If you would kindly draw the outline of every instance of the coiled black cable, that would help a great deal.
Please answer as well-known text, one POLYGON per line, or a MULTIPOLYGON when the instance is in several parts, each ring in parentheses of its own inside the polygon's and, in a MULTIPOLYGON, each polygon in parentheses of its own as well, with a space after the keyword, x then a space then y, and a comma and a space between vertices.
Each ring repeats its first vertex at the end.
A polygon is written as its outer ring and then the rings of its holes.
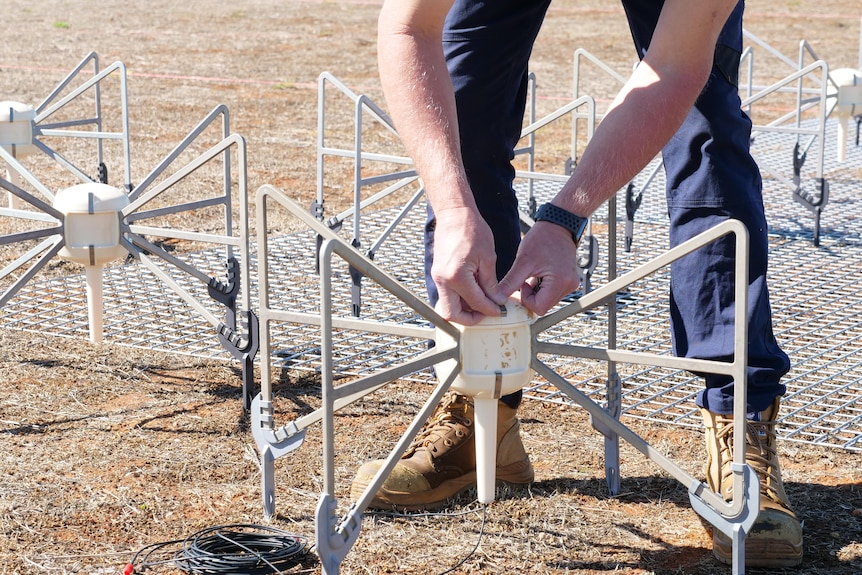
POLYGON ((271 573, 279 573, 298 564, 307 552, 307 539, 272 527, 247 524, 236 524, 210 527, 197 532, 183 540, 168 541, 147 546, 138 551, 124 571, 125 575, 129 575, 136 570, 141 571, 159 564, 172 563, 183 571, 199 575, 222 575, 232 573, 242 573, 250 575, 267 575, 271 573), (171 559, 153 560, 153 555, 173 545, 180 545, 171 559))

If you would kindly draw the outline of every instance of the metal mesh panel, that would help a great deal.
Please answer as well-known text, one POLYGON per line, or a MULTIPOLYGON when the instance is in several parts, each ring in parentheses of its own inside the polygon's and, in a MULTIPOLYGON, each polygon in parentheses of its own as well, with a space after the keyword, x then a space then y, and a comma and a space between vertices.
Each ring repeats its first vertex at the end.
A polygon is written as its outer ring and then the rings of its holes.
MULTIPOLYGON (((830 203, 823 209, 820 247, 812 246, 812 217, 805 207, 794 201, 788 188, 765 173, 764 198, 770 223, 770 280, 776 335, 794 364, 784 381, 789 388, 783 404, 780 432, 786 439, 862 451, 862 322, 854 312, 862 307, 862 291, 858 286, 862 273, 862 183, 859 178, 862 148, 849 145, 846 163, 836 164, 827 145, 825 176, 831 184, 830 203)), ((104 334, 107 342, 168 352, 227 359, 231 356, 220 347, 213 328, 139 264, 107 267, 104 278, 105 315, 104 334)), ((4 328, 83 338, 88 335, 84 276, 70 275, 60 279, 33 278, 5 307, 0 322, 4 328)), ((687 426, 700 426, 693 400, 702 382, 687 372, 621 364, 623 415, 687 426)), ((670 354, 667 301, 669 273, 663 272, 639 283, 618 296, 618 348, 670 354)), ((314 272, 314 235, 303 232, 270 240, 270 300, 273 307, 318 314, 319 285, 314 272)), ((367 373, 422 352, 427 342, 377 334, 342 331, 336 339, 335 369, 344 375, 367 373)), ((421 233, 425 209, 414 208, 375 254, 375 262, 417 294, 424 293, 421 233)), ((663 175, 659 169, 637 211, 632 252, 618 252, 618 270, 622 273, 662 252, 668 244, 663 175)), ((273 361, 292 370, 318 370, 320 357, 319 329, 312 325, 285 323, 272 328, 273 361)), ((550 340, 579 345, 607 345, 607 314, 602 311, 568 319, 542 335, 550 340)), ((605 392, 606 366, 601 362, 563 358, 543 358, 552 368, 599 401, 605 392)), ((421 321, 387 292, 367 280, 362 283, 362 318, 409 323, 421 321)), ((763 161, 791 172, 793 140, 787 136, 768 134, 755 139, 754 151, 763 161)), ((335 314, 350 315, 350 278, 346 264, 333 280, 335 314)), ((392 218, 393 210, 380 210, 363 216, 363 233, 373 238, 392 218)), ((551 402, 569 403, 569 399, 537 378, 525 397, 551 402)), ((595 227, 603 250, 592 280, 596 286, 607 280, 607 243, 595 227)), ((201 269, 221 265, 222 251, 196 253, 201 269)), ((534 188, 539 203, 550 197, 559 185, 538 181, 534 188)), ((187 286, 206 302, 205 286, 187 286)), ((595 222, 608 222, 605 208, 596 213, 595 222)), ((430 380, 431 372, 414 374, 417 380, 430 380)), ((526 201, 526 186, 520 184, 519 195, 526 201)), ((257 289, 252 269, 252 294, 257 289)), ((217 304, 211 303, 214 313, 221 313, 217 304)))

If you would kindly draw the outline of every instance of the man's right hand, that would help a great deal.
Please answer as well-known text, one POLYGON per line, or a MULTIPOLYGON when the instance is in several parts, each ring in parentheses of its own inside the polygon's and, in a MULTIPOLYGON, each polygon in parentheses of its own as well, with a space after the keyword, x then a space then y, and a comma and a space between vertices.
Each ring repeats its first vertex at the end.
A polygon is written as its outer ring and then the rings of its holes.
POLYGON ((577 247, 572 238, 571 231, 552 223, 540 221, 525 235, 519 247, 515 261, 506 276, 499 282, 495 296, 499 300, 503 301, 514 293, 519 291, 521 303, 538 316, 544 315, 565 296, 577 289, 579 282, 577 263, 577 247))

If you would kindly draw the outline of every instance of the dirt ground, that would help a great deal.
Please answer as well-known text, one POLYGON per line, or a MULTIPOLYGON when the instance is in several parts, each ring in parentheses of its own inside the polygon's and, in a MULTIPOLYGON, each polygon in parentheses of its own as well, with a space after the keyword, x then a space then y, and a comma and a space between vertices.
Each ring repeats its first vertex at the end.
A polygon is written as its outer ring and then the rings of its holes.
MULTIPOLYGON (((239 366, 235 363, 163 354, 137 348, 0 329, 0 537, 0 574, 104 574, 121 572, 139 548, 181 538, 212 525, 262 522, 258 454, 242 410, 239 366)), ((0 99, 38 103, 88 52, 96 51, 104 65, 120 60, 128 68, 133 181, 138 181, 218 103, 231 111, 231 130, 247 139, 249 191, 270 183, 307 203, 315 194, 318 74, 327 70, 354 89, 382 103, 376 75, 375 22, 380 0, 235 0, 229 3, 204 0, 134 2, 77 0, 34 2, 6 0, 0 25, 0 99)), ((342 573, 441 573, 469 555, 455 573, 689 574, 714 575, 731 572, 711 558, 711 535, 690 506, 685 488, 623 444, 621 495, 610 499, 605 488, 602 442, 580 409, 528 400, 521 410, 524 441, 536 468, 536 483, 527 490, 508 493, 488 508, 486 521, 468 494, 441 514, 413 516, 368 515, 358 542, 342 564, 342 573)), ((805 529, 805 561, 791 573, 848 575, 862 573, 862 467, 858 453, 786 443, 780 447, 787 490, 805 529)), ((572 51, 582 46, 619 70, 632 65, 633 53, 621 7, 612 0, 555 0, 534 52, 533 69, 540 80, 539 115, 556 108, 571 95, 572 51)), ((792 59, 805 38, 832 67, 857 67, 862 5, 844 0, 749 1, 746 28, 792 59)), ((320 429, 312 426, 302 449, 276 462, 278 514, 271 524, 314 541, 314 509, 322 483, 320 429)), ((423 398, 416 384, 397 383, 392 397, 338 418, 339 429, 364 429, 374 417, 386 416, 386 432, 395 438, 423 398)), ((636 431, 698 475, 703 457, 700 432, 627 420, 636 431)), ((319 385, 308 374, 283 372, 277 390, 285 418, 319 404, 319 385)), ((337 480, 346 494, 352 468, 380 451, 366 434, 347 434, 337 480)), ((320 565, 312 551, 289 573, 319 573, 320 565)), ((162 564, 151 572, 177 573, 177 568, 162 564)))

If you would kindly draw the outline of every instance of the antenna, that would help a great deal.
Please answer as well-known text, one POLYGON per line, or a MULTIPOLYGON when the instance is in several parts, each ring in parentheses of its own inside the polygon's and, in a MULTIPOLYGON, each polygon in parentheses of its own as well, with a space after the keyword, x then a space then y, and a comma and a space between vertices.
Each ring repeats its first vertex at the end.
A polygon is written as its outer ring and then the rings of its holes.
MULTIPOLYGON (((589 413, 598 429, 622 438, 688 488, 694 510, 717 528, 733 537, 735 575, 744 571, 744 538, 757 516, 759 505, 759 481, 745 461, 744 443, 740 442, 733 452, 734 485, 732 501, 727 501, 654 448, 539 358, 543 354, 658 366, 730 375, 738 387, 734 396, 734 433, 744 433, 746 405, 748 235, 743 223, 728 220, 535 321, 517 302, 509 301, 500 315, 470 328, 453 325, 331 229, 274 186, 264 184, 255 195, 259 214, 265 215, 272 202, 285 208, 323 239, 320 250, 320 350, 323 406, 317 411, 276 429, 270 387, 262 384, 262 392, 253 399, 251 413, 253 434, 261 453, 264 517, 271 518, 275 512, 274 460, 300 447, 306 426, 319 420, 323 427, 324 481, 316 515, 316 543, 324 574, 335 575, 360 532, 364 511, 446 391, 453 388, 474 396, 476 419, 477 479, 480 502, 493 502, 496 441, 496 398, 521 386, 535 371, 589 413), (733 362, 710 361, 608 348, 562 344, 539 338, 543 333, 576 314, 587 313, 614 300, 617 293, 709 243, 731 233, 736 239, 734 354, 733 362), (403 376, 434 366, 439 382, 364 491, 341 518, 337 517, 334 413, 403 376), (437 345, 407 360, 389 359, 385 367, 346 383, 335 384, 336 328, 423 337, 434 336, 437 345), (342 274, 333 261, 336 257, 355 268, 434 326, 434 330, 413 323, 403 324, 341 317, 333 310, 333 278, 342 274)), ((301 315, 265 307, 261 309, 264 375, 272 369, 269 327, 272 322, 299 319, 301 315)), ((266 233, 258 231, 260 253, 268 253, 266 233)), ((268 275, 266 257, 258 262, 262 281, 268 275)))
POLYGON ((0 106, 0 157, 8 167, 9 177, 0 179, 0 188, 7 190, 12 201, 10 208, 0 208, 0 217, 9 223, 0 236, 0 246, 15 256, 0 272, 0 308, 8 302, 55 257, 85 267, 90 341, 103 341, 103 267, 124 259, 129 263, 136 260, 213 327, 220 342, 233 355, 243 361, 245 404, 249 405, 248 385, 253 375, 251 363, 257 349, 257 322, 250 309, 246 146, 243 138, 230 132, 228 109, 217 105, 135 188, 131 181, 125 66, 118 62, 100 72, 96 55, 91 54, 37 108, 11 101, 0 106), (121 132, 104 132, 99 84, 113 73, 120 77, 121 132), (103 146, 105 140, 121 140, 123 151, 124 180, 121 187, 109 185, 103 146), (49 125, 46 120, 90 92, 95 94, 96 112, 94 116, 58 119, 49 125), (78 139, 96 140, 97 176, 88 175, 73 158, 81 158, 83 146, 78 139), (197 261, 189 251, 176 248, 184 244, 217 248, 223 253, 218 265, 197 261), (196 217, 223 222, 221 231, 199 231, 186 225, 196 217), (90 61, 94 67, 94 75, 65 96, 60 96, 90 61), (189 161, 187 152, 195 143, 199 148, 205 135, 211 136, 216 131, 216 143, 189 161), (59 137, 74 138, 63 154, 43 140, 59 137), (43 180, 49 176, 52 182, 72 179, 56 193, 43 180), (38 157, 41 150, 49 161, 23 163, 29 157, 38 157), (60 167, 60 175, 47 172, 51 167, 60 167), (95 130, 79 130, 92 125, 95 130))

